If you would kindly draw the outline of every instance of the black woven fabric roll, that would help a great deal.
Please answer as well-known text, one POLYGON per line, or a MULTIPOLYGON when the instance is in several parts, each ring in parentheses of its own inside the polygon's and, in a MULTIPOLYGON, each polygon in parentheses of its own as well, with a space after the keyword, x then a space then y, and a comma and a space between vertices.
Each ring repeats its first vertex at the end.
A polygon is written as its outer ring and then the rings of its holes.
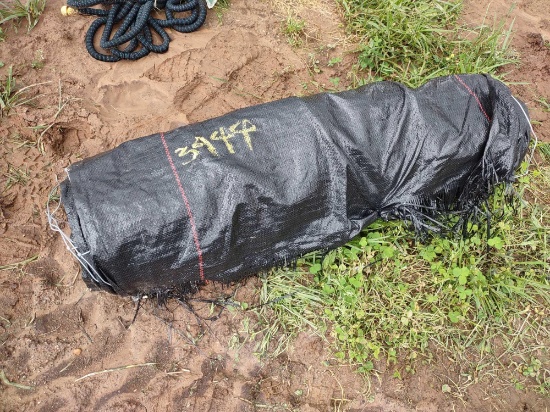
POLYGON ((456 213, 466 216, 487 198, 495 184, 514 181, 514 173, 527 151, 530 127, 525 110, 503 84, 487 75, 467 75, 438 78, 415 90, 396 83, 380 82, 347 92, 321 94, 306 98, 290 98, 236 111, 221 117, 127 142, 112 150, 68 167, 68 177, 62 184, 62 199, 72 232, 71 238, 83 265, 83 276, 88 284, 123 295, 174 291, 209 280, 229 282, 287 262, 313 250, 334 248, 346 242, 379 217, 408 219, 420 230, 436 230, 448 214, 456 213))

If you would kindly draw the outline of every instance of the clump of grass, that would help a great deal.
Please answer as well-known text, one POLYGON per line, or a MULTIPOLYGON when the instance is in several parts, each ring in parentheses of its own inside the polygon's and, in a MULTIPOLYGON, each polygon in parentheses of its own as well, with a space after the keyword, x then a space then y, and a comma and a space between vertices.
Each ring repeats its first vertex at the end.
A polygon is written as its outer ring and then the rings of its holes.
POLYGON ((544 161, 550 163, 550 143, 545 142, 542 142, 538 143, 537 148, 544 161))
POLYGON ((230 5, 230 0, 217 0, 216 4, 215 5, 215 10, 219 25, 220 24, 222 23, 224 13, 229 9, 230 5))
POLYGON ((361 72, 367 72, 376 80, 385 79, 397 81, 416 87, 433 77, 457 73, 477 73, 494 72, 497 68, 515 61, 508 49, 511 29, 505 30, 503 24, 493 26, 485 25, 472 29, 456 24, 460 11, 461 1, 452 1, 444 2, 433 0, 390 0, 382 2, 375 0, 338 0, 343 7, 349 30, 360 38, 360 42, 357 69, 361 72))
POLYGON ((253 335, 261 335, 256 348, 257 353, 261 356, 268 354, 275 357, 287 350, 289 344, 294 336, 305 327, 318 331, 322 335, 326 327, 319 315, 326 305, 322 291, 311 287, 309 281, 311 277, 306 272, 285 270, 281 269, 260 277, 262 284, 260 298, 261 304, 257 310, 260 320, 253 335), (307 305, 302 304, 307 301, 307 305))
POLYGON ((216 6, 220 8, 225 9, 229 8, 230 4, 230 0, 217 0, 216 5, 216 6))
POLYGON ((40 16, 44 10, 45 6, 46 0, 28 0, 25 4, 20 1, 22 0, 11 0, 9 1, 0 1, 0 25, 11 20, 17 21, 21 19, 26 19, 28 24, 28 31, 32 30, 38 22, 40 16))
POLYGON ((543 97, 541 97, 536 100, 540 105, 541 106, 543 111, 548 112, 550 112, 550 103, 547 98, 543 97))
MULTIPOLYGON (((470 224, 471 237, 434 237, 423 243, 414 239, 409 228, 402 222, 377 222, 364 230, 360 236, 322 258, 317 254, 309 255, 299 262, 298 271, 280 270, 263 279, 261 303, 272 302, 260 309, 269 328, 260 346, 266 349, 279 328, 285 335, 309 325, 321 333, 326 330, 332 339, 335 357, 358 366, 358 372, 367 373, 376 368, 376 363, 384 361, 390 366, 405 360, 407 371, 413 372, 416 358, 429 357, 432 350, 446 351, 452 359, 481 368, 479 360, 492 358, 491 365, 498 367, 515 356, 524 359, 516 369, 524 377, 535 376, 539 381, 538 391, 547 390, 549 371, 530 359, 542 359, 539 342, 549 336, 550 277, 550 250, 548 246, 550 231, 550 211, 516 196, 511 202, 507 189, 500 187, 491 200, 491 206, 497 216, 488 235, 486 220, 470 224)), ((529 191, 531 199, 537 192, 531 190, 533 176, 522 177, 520 192, 529 191)), ((546 172, 538 174, 536 185, 547 179, 546 172)), ((279 339, 273 347, 279 348, 282 343, 279 339)))
POLYGON ((28 171, 22 168, 18 168, 8 163, 8 171, 2 175, 6 178, 5 188, 4 186, 4 192, 10 189, 16 185, 22 185, 22 186, 26 185, 30 177, 28 171))
POLYGON ((286 36, 289 43, 292 47, 297 47, 303 44, 303 39, 305 35, 305 29, 306 25, 304 21, 300 18, 289 15, 283 25, 282 32, 286 36))
POLYGON ((12 65, 8 69, 7 77, 0 84, 0 118, 6 115, 8 115, 11 110, 19 106, 25 105, 30 103, 40 96, 28 97, 25 95, 30 89, 45 83, 32 84, 18 89, 15 78, 12 71, 12 65))
POLYGON ((15 149, 21 149, 21 148, 25 149, 32 148, 36 147, 36 142, 26 139, 22 137, 17 133, 13 135, 11 135, 13 136, 5 141, 7 142, 14 145, 15 149))

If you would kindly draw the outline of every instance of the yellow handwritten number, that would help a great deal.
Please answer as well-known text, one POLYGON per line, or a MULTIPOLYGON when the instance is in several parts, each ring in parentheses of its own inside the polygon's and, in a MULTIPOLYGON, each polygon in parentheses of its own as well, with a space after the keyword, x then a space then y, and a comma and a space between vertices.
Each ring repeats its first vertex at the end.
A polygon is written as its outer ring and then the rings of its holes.
POLYGON ((195 149, 190 149, 189 150, 187 146, 185 147, 176 149, 175 152, 178 156, 179 157, 183 157, 187 155, 191 155, 193 157, 189 160, 181 163, 184 165, 186 165, 190 163, 198 157, 199 153, 199 151, 195 149))
POLYGON ((211 134, 210 139, 214 141, 222 140, 225 144, 227 149, 230 154, 234 154, 235 152, 233 146, 229 141, 234 135, 234 133, 226 134, 225 128, 221 127, 219 129, 219 134, 217 130, 215 131, 211 134))
POLYGON ((250 149, 252 151, 253 151, 250 133, 256 131, 256 126, 252 124, 249 120, 245 119, 242 121, 242 125, 241 130, 237 131, 237 127, 241 124, 241 122, 237 122, 237 123, 229 127, 229 130, 233 133, 238 133, 242 134, 244 140, 250 149))
POLYGON ((218 153, 213 145, 206 138, 202 137, 195 137, 195 141, 192 145, 193 149, 198 149, 202 147, 206 147, 209 152, 213 155, 215 156, 219 156, 218 153))
POLYGON ((195 141, 191 145, 191 149, 187 146, 181 148, 177 148, 175 152, 180 158, 187 157, 187 159, 181 164, 186 165, 197 159, 201 152, 197 149, 206 148, 211 155, 218 157, 220 155, 212 142, 219 141, 223 141, 229 154, 235 154, 235 149, 230 140, 240 134, 251 152, 253 150, 251 134, 257 130, 256 126, 246 119, 244 119, 228 127, 228 132, 225 127, 221 127, 217 130, 212 132, 209 140, 204 137, 198 136, 195 137, 195 141))

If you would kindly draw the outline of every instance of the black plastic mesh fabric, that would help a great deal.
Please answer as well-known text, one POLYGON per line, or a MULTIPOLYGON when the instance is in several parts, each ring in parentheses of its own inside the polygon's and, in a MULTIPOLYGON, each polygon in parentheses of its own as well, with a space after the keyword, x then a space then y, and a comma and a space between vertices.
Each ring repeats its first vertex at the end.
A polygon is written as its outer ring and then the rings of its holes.
POLYGON ((514 181, 514 173, 527 151, 530 127, 526 116, 505 85, 486 75, 464 75, 438 78, 415 90, 393 82, 379 82, 352 91, 319 94, 308 98, 290 98, 239 110, 218 118, 126 142, 115 149, 69 166, 67 179, 62 183, 62 198, 72 232, 72 242, 89 264, 84 264, 83 277, 89 285, 125 295, 175 290, 208 280, 229 282, 292 260, 312 250, 333 248, 345 243, 377 218, 410 220, 418 230, 436 230, 450 212, 466 216, 488 197, 494 184, 514 181))

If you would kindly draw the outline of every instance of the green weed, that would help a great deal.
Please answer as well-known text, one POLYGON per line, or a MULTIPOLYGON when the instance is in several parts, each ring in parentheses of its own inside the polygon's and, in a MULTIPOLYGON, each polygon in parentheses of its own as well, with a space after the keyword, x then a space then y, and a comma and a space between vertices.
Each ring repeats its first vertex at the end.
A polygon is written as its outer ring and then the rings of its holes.
POLYGON ((293 337, 306 326, 317 331, 322 337, 326 326, 315 314, 322 312, 324 305, 322 292, 309 286, 310 276, 303 271, 278 270, 265 276, 260 276, 262 283, 260 300, 262 304, 257 310, 260 319, 254 335, 262 335, 256 348, 257 353, 262 356, 268 354, 272 356, 277 356, 286 350, 293 337), (302 306, 305 301, 308 305, 302 306))
POLYGON ((342 62, 343 58, 341 57, 334 57, 329 60, 327 64, 328 67, 332 67, 338 65, 342 62))
MULTIPOLYGON (((337 359, 358 365, 358 372, 368 373, 374 369, 377 362, 385 362, 390 366, 396 364, 398 359, 407 363, 406 371, 413 373, 416 360, 428 356, 432 349, 447 351, 449 356, 462 362, 486 358, 517 354, 518 350, 529 351, 529 343, 548 336, 548 308, 550 304, 549 252, 550 218, 548 210, 522 200, 516 195, 510 203, 510 195, 505 188, 499 188, 491 200, 491 206, 498 218, 489 226, 484 218, 468 226, 470 237, 434 237, 423 243, 415 240, 406 224, 394 221, 373 223, 360 236, 322 258, 317 254, 310 254, 300 261, 297 271, 280 270, 263 279, 261 301, 272 303, 261 312, 270 328, 264 338, 268 341, 275 336, 279 339, 274 346, 280 350, 286 338, 307 325, 322 334, 327 329, 337 359)), ((530 191, 532 177, 525 176, 520 192, 530 191)), ((526 367, 521 372, 535 373, 526 367)), ((269 349, 264 341, 260 349, 269 349)), ((543 387, 548 378, 540 378, 543 387)), ((538 173, 537 184, 544 176, 538 173)))
POLYGON ((230 0, 218 0, 216 3, 216 7, 220 8, 221 9, 228 9, 230 6, 230 0))
MULTIPOLYGON (((550 217, 548 190, 550 186, 550 168, 536 164, 536 169, 521 178, 515 188, 499 187, 488 202, 494 216, 489 222, 483 213, 467 227, 469 235, 432 236, 420 242, 406 223, 377 221, 344 246, 325 254, 312 253, 299 260, 296 269, 280 269, 260 278, 262 284, 257 325, 248 332, 249 339, 256 340, 258 354, 275 356, 286 350, 294 335, 307 328, 331 343, 335 358, 357 366, 359 373, 372 374, 382 362, 398 379, 405 373, 414 373, 417 361, 432 361, 434 352, 440 352, 470 372, 464 380, 443 385, 441 391, 463 397, 466 388, 485 375, 502 377, 519 389, 533 388, 540 393, 548 393, 547 341, 550 334, 550 251, 549 247, 550 217)), ((409 0, 337 0, 343 9, 348 28, 360 41, 357 65, 351 74, 354 87, 386 78, 416 87, 435 77, 457 73, 489 73, 498 77, 501 66, 518 61, 510 49, 511 29, 503 24, 483 24, 475 29, 458 25, 461 1, 409 0)), ((305 24, 289 20, 283 30, 286 35, 304 36, 305 24)), ((309 53, 308 68, 312 75, 322 72, 316 53, 309 53)), ((536 150, 550 159, 549 144, 541 143, 536 150)), ((342 58, 329 59, 328 67, 341 64, 342 58)), ((340 78, 329 78, 334 88, 340 87, 340 78)), ((318 83, 301 83, 304 90, 318 83)))
POLYGON ((537 146, 537 149, 541 155, 544 161, 545 161, 550 163, 550 143, 544 142, 539 142, 537 146))
POLYGON ((338 89, 340 85, 340 78, 338 77, 330 77, 329 80, 336 91, 338 89))
POLYGON ((299 18, 289 15, 287 18, 282 30, 288 41, 291 46, 297 47, 302 45, 305 34, 305 22, 299 18))
POLYGON ((12 71, 12 65, 8 69, 8 73, 6 79, 0 83, 0 118, 9 114, 10 110, 23 105, 28 104, 40 96, 27 97, 26 93, 32 88, 46 83, 38 83, 23 87, 19 89, 17 88, 16 81, 12 71))
POLYGON ((539 393, 543 395, 550 395, 550 369, 545 367, 545 366, 541 360, 533 356, 529 356, 531 357, 523 363, 520 364, 518 370, 522 375, 526 377, 531 378, 537 383, 535 390, 539 393))
POLYGON ((230 5, 230 0, 218 0, 214 8, 218 20, 218 24, 222 24, 223 20, 223 16, 225 12, 229 9, 230 5))
POLYGON ((543 111, 548 112, 550 112, 550 103, 547 98, 543 97, 540 97, 540 98, 536 100, 542 107, 543 111))
POLYGON ((503 24, 491 26, 485 24, 475 29, 457 25, 457 21, 460 11, 461 1, 452 1, 444 2, 432 0, 419 1, 411 0, 391 0, 383 2, 372 0, 339 0, 344 10, 349 30, 361 39, 360 43, 357 68, 360 73, 369 72, 377 79, 387 79, 402 82, 413 87, 419 86, 431 78, 448 74, 489 72, 494 73, 498 67, 517 61, 509 51, 511 27, 505 31, 503 24))
POLYGON ((45 6, 46 0, 28 0, 26 4, 24 4, 19 0, 12 0, 8 1, 0 1, 0 25, 8 21, 13 20, 26 19, 28 24, 28 31, 32 30, 38 22, 40 16, 44 10, 45 6))
POLYGON ((311 75, 312 76, 313 76, 322 72, 322 70, 320 66, 320 61, 315 53, 311 52, 313 53, 309 53, 308 58, 308 69, 311 75))

